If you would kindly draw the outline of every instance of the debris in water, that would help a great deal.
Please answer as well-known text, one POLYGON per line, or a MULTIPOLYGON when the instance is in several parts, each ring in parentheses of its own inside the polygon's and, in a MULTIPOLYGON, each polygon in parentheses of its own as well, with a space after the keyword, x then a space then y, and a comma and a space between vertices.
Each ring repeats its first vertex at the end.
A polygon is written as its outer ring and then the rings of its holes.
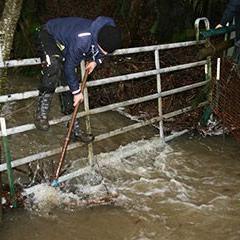
POLYGON ((63 188, 59 187, 53 187, 47 184, 41 184, 36 186, 33 193, 29 195, 25 202, 25 207, 28 209, 46 213, 46 212, 50 212, 52 208, 59 207, 69 208, 76 207, 80 207, 95 206, 113 204, 119 196, 118 192, 114 189, 106 193, 105 187, 101 184, 97 186, 76 186, 70 187, 67 183, 63 188))

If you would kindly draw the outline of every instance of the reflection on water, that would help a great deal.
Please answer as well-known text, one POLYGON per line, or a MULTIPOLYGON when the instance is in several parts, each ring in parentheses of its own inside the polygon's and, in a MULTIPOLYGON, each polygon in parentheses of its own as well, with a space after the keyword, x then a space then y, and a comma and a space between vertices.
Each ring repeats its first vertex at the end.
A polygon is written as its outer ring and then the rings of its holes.
MULTIPOLYGON (((240 239, 240 152, 239 145, 229 138, 223 141, 222 137, 213 137, 204 139, 192 138, 188 136, 184 136, 164 146, 160 146, 158 139, 144 140, 129 144, 114 151, 97 155, 97 159, 107 183, 112 185, 120 193, 115 205, 85 208, 76 206, 70 208, 60 207, 61 199, 44 214, 35 210, 14 210, 5 214, 4 222, 0 229, 1 233, 1 240, 36 239, 50 240, 55 239, 99 239, 110 240, 114 239, 139 240, 151 239, 155 240, 164 239, 176 240, 181 239, 233 239, 240 239)), ((82 189, 80 181, 75 180, 71 183, 75 188, 82 189)), ((81 164, 81 159, 72 164, 71 169, 77 169, 81 164)))

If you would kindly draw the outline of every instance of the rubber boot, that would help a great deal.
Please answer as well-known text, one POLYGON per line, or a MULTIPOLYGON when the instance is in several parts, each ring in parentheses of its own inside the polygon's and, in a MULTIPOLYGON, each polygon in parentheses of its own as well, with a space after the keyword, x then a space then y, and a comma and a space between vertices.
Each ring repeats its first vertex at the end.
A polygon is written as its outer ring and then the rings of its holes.
POLYGON ((93 141, 94 140, 94 136, 92 134, 88 134, 82 130, 80 129, 80 125, 78 120, 76 119, 75 123, 74 124, 71 137, 73 141, 80 141, 85 143, 89 143, 93 141))
POLYGON ((50 106, 52 101, 53 95, 53 93, 40 93, 39 98, 38 96, 37 111, 36 109, 35 124, 36 128, 40 130, 47 131, 49 128, 48 115, 50 110, 50 106))

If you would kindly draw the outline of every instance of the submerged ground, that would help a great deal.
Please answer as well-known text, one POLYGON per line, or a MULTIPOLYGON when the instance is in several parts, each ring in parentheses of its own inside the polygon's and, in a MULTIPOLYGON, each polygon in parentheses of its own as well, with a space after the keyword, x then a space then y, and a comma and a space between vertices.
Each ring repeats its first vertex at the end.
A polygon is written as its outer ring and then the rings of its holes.
MULTIPOLYGON (((166 239, 174 240, 181 239, 205 239, 228 239, 232 240, 240 238, 239 226, 240 222, 240 196, 239 192, 240 182, 240 153, 239 146, 232 138, 215 137, 203 138, 186 135, 165 145, 161 145, 158 138, 134 142, 109 153, 103 153, 97 156, 106 182, 114 186, 118 191, 120 195, 115 205, 83 208, 76 206, 69 207, 57 205, 49 207, 45 205, 37 211, 32 208, 27 210, 21 209, 8 211, 4 216, 4 222, 0 229, 1 235, 1 240, 47 239, 112 239, 149 239, 153 240, 166 239), (133 155, 129 154, 133 149, 138 152, 133 155)), ((74 181, 75 188, 81 188, 81 182, 74 181)), ((73 166, 77 167, 79 162, 75 162, 73 166)))

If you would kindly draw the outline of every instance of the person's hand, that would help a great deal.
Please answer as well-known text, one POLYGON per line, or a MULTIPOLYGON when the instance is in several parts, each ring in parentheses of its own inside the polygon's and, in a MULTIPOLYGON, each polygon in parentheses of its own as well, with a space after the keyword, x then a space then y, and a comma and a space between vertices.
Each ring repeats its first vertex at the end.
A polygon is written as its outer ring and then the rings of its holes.
POLYGON ((73 106, 75 107, 80 101, 80 103, 83 102, 84 98, 83 94, 81 92, 78 94, 74 95, 73 102, 74 100, 73 106))
POLYGON ((84 70, 88 71, 88 74, 91 74, 93 70, 94 70, 97 65, 98 64, 94 61, 90 61, 92 62, 88 62, 86 65, 86 69, 84 70))
POLYGON ((216 29, 224 27, 220 24, 218 24, 215 28, 216 29))

